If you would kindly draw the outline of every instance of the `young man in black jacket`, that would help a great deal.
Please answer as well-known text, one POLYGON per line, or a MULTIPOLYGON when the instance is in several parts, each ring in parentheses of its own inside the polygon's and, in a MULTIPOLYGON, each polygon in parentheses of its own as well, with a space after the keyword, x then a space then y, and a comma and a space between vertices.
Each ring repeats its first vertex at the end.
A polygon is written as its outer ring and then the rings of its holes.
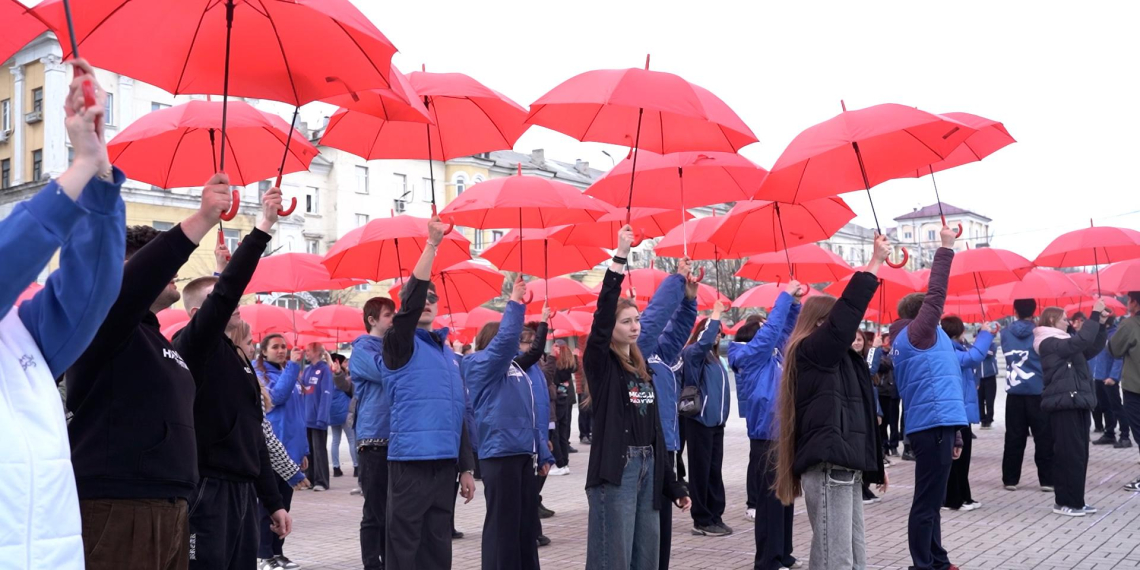
POLYGON ((283 538, 290 532, 292 521, 282 504, 261 425, 263 417, 260 385, 250 363, 224 333, 228 323, 239 320, 238 304, 271 237, 268 233, 276 222, 281 202, 280 188, 271 188, 262 197, 262 211, 255 229, 246 236, 219 277, 202 277, 190 282, 184 289, 184 304, 191 316, 189 323, 173 340, 194 377, 198 395, 194 407, 194 426, 196 434, 200 480, 190 511, 190 568, 206 570, 247 570, 255 567, 258 547, 258 499, 271 515, 271 529, 283 538))
POLYGON ((161 233, 148 226, 132 226, 127 231, 126 259, 121 291, 91 344, 67 373, 67 408, 75 414, 68 427, 82 516, 87 569, 150 568, 157 570, 185 568, 189 557, 188 503, 197 488, 198 470, 194 428, 195 383, 183 359, 161 332, 155 313, 176 303, 180 295, 173 281, 178 271, 230 205, 230 191, 214 177, 204 188, 199 210, 172 229, 161 233), (151 531, 141 536, 133 531, 141 527, 151 531))

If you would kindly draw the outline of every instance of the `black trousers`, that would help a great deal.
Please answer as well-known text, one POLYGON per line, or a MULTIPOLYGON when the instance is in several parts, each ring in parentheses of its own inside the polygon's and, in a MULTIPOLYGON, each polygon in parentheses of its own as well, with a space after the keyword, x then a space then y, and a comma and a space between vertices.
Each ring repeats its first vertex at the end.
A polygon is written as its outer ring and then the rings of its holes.
POLYGON ((534 457, 528 454, 482 459, 483 486, 487 509, 483 528, 482 543, 482 570, 537 570, 539 566, 537 543, 538 534, 537 485, 534 457))
POLYGON ((688 473, 686 469, 684 457, 686 442, 686 432, 687 418, 679 417, 678 425, 679 445, 680 448, 675 455, 676 463, 676 471, 677 477, 680 482, 686 482, 688 473))
MULTIPOLYGON (((266 559, 283 554, 283 548, 284 540, 271 530, 271 522, 270 515, 263 506, 259 504, 260 521, 259 536, 258 558, 266 559)), ((285 510, 290 511, 294 490, 288 483, 279 477, 275 477, 285 510)))
POLYGON ((361 448, 358 453, 360 468, 359 482, 364 498, 360 528, 360 543, 363 566, 365 570, 380 570, 384 568, 386 535, 386 517, 388 497, 388 464, 387 460, 388 450, 387 446, 367 446, 361 448))
POLYGON ((940 510, 946 498, 947 481, 950 475, 956 427, 937 427, 909 434, 909 438, 915 458, 915 488, 908 521, 908 542, 913 564, 912 570, 947 570, 950 565, 947 552, 941 545, 940 510))
POLYGON ((1097 393, 1097 408, 1103 410, 1105 434, 1116 438, 1116 431, 1119 427, 1119 439, 1130 439, 1129 434, 1130 430, 1129 423, 1124 413, 1119 382, 1115 382, 1111 387, 1101 380, 1097 380, 1095 384, 1097 393))
POLYGON ((555 459, 557 467, 564 467, 568 465, 569 459, 570 435, 571 431, 571 412, 573 405, 570 401, 556 404, 556 417, 555 430, 553 430, 553 440, 556 453, 555 459))
POLYGON ((240 482, 207 477, 202 477, 200 481, 189 515, 190 527, 190 568, 194 570, 246 570, 256 567, 258 547, 258 502, 253 482, 240 482))
POLYGON ((960 431, 964 443, 960 458, 952 462, 946 492, 944 506, 953 509, 957 509, 967 502, 973 502, 969 480, 969 474, 972 451, 972 431, 969 425, 960 431))
POLYGON ((749 484, 754 485, 758 498, 754 533, 756 552, 754 562, 754 570, 776 570, 794 565, 795 560, 792 556, 792 530, 794 510, 792 506, 784 506, 776 497, 772 488, 776 476, 773 462, 769 460, 769 455, 772 451, 774 442, 767 440, 750 440, 749 484))
POLYGON ((997 389, 997 381, 996 376, 989 376, 981 378, 979 385, 979 403, 981 415, 981 422, 983 426, 988 426, 992 424, 994 420, 994 407, 996 399, 997 389))
MULTIPOLYGON (((671 551, 673 520, 673 508, 671 504, 663 504, 659 512, 660 518, 660 535, 659 570, 669 570, 671 551)), ((666 470, 675 471, 675 460, 678 452, 669 451, 666 455, 666 470)))
MULTIPOLYGON (((592 436, 592 408, 583 409, 580 405, 578 411, 578 425, 579 437, 580 439, 587 438, 592 436)), ((578 393, 578 401, 581 402, 585 397, 585 393, 578 393)))
POLYGON ((1085 506, 1085 493, 1087 469, 1089 458, 1089 443, 1090 414, 1088 410, 1061 410, 1050 413, 1050 425, 1053 432, 1054 444, 1054 470, 1056 504, 1079 510, 1085 506))
POLYGON ((452 567, 451 517, 455 506, 454 487, 458 472, 455 458, 423 461, 389 461, 388 502, 386 529, 385 570, 446 570, 452 567))
MULTIPOLYGON (((1127 419, 1128 424, 1133 434, 1140 434, 1140 394, 1139 394, 1122 389, 1123 403, 1123 417, 1127 419)), ((1138 441, 1140 443, 1140 435, 1137 435, 1138 441)))
POLYGON ((902 435, 900 431, 900 410, 901 402, 898 398, 894 398, 887 396, 880 396, 879 400, 883 413, 883 421, 879 426, 880 436, 884 449, 896 450, 901 439, 902 435))
POLYGON ((1052 433, 1049 427, 1049 418, 1040 408, 1041 396, 1017 395, 1007 394, 1005 406, 1006 410, 1006 430, 1002 464, 1002 479, 1004 485, 1017 485, 1020 481, 1023 459, 1028 436, 1031 432, 1034 442, 1034 458, 1038 471, 1038 479, 1041 486, 1053 486, 1053 448, 1052 433))
POLYGON ((314 487, 319 485, 329 489, 329 463, 327 443, 328 429, 319 429, 307 428, 309 444, 309 466, 305 474, 314 487))
POLYGON ((722 523, 726 502, 722 471, 723 455, 724 426, 710 427, 705 426, 695 419, 685 418, 689 463, 688 467, 690 496, 693 504, 691 512, 696 526, 706 526, 716 523, 722 523))

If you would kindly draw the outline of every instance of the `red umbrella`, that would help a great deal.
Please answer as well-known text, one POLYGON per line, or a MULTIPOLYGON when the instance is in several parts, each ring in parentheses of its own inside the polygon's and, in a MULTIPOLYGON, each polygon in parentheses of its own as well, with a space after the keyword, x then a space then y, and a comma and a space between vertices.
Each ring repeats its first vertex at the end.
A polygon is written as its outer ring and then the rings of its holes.
MULTIPOLYGON (((910 273, 902 269, 890 267, 880 267, 877 277, 879 281, 879 285, 874 296, 869 304, 867 314, 877 317, 879 322, 892 322, 898 319, 896 308, 899 301, 908 294, 926 290, 926 282, 916 282, 910 273)), ((836 297, 841 296, 852 276, 847 276, 825 288, 823 292, 836 297)), ((855 271, 864 271, 866 267, 858 267, 855 271)), ((867 316, 869 320, 873 316, 867 316)))
MULTIPOLYGON (((485 265, 469 261, 463 261, 432 275, 431 280, 435 284, 439 297, 439 313, 466 313, 501 294, 504 277, 501 273, 485 265)), ((398 283, 388 290, 391 297, 399 307, 399 293, 404 283, 398 283)))
POLYGON ((687 257, 691 259, 708 260, 716 260, 733 257, 728 251, 714 243, 712 237, 727 217, 723 216, 708 216, 695 219, 690 223, 675 228, 666 234, 653 249, 656 254, 663 257, 687 257))
MULTIPOLYGON (((360 278, 381 281, 410 274, 421 254, 428 238, 428 219, 403 215, 374 220, 361 227, 350 231, 336 241, 322 261, 333 278, 360 278)), ((433 266, 433 272, 470 259, 470 243, 462 235, 448 231, 437 250, 433 266)))
MULTIPOLYGON (((1082 301, 1065 306, 1064 311, 1070 317, 1077 312, 1083 312, 1087 316, 1090 314, 1095 303, 1095 299, 1084 299, 1082 301)), ((1107 309, 1111 309, 1115 315, 1126 315, 1128 311, 1127 307, 1114 297, 1102 297, 1107 309)))
POLYGON ((467 313, 448 313, 439 315, 433 320, 433 328, 448 328, 452 331, 466 331, 465 323, 467 319, 467 313))
MULTIPOLYGON (((735 308, 746 308, 753 307, 771 310, 775 303, 780 293, 784 291, 786 285, 778 283, 766 283, 747 290, 739 296, 732 302, 731 306, 735 308)), ((806 299, 811 297, 820 295, 820 292, 807 286, 806 292, 802 299, 806 299)))
POLYGON ((321 101, 354 113, 362 113, 388 121, 420 123, 432 123, 432 118, 407 76, 393 66, 390 70, 389 81, 392 87, 357 91, 353 91, 327 98, 321 101))
POLYGON ((477 228, 547 228, 568 224, 593 222, 609 212, 608 207, 582 194, 580 190, 568 184, 537 176, 523 176, 520 162, 517 175, 488 180, 470 187, 444 208, 439 215, 443 220, 461 226, 477 228))
MULTIPOLYGON (((634 192, 632 206, 660 208, 680 209, 747 200, 753 196, 767 174, 766 170, 744 157, 730 152, 677 152, 663 155, 642 150, 636 174, 637 182, 643 186, 634 192)), ((632 158, 625 158, 587 190, 586 194, 620 207, 625 207, 629 198, 630 182, 634 178, 632 158)))
POLYGON ((251 305, 243 305, 239 307, 239 312, 243 321, 250 325, 252 334, 256 337, 271 333, 280 333, 293 332, 295 328, 295 317, 292 312, 279 306, 258 303, 251 305))
MULTIPOLYGON (((1104 289, 1112 293, 1125 294, 1131 291, 1140 291, 1140 260, 1131 260, 1117 263, 1105 268, 1101 275, 1104 289)), ((1093 277, 1086 273, 1070 274, 1070 277, 1082 276, 1093 277)))
MULTIPOLYGON (((376 110, 374 105, 353 104, 342 97, 336 101, 345 106, 332 116, 320 143, 343 150, 367 159, 414 159, 445 160, 498 150, 510 149, 528 127, 524 122, 527 111, 522 106, 464 74, 413 72, 407 76, 411 89, 421 98, 430 118, 430 123, 386 120, 376 110)), ((432 199, 433 211, 435 206, 434 170, 432 176, 432 199)))
POLYGON ((574 224, 556 228, 550 237, 566 245, 579 245, 600 247, 608 249, 617 249, 617 233, 627 223, 636 228, 642 238, 650 238, 661 237, 687 220, 694 219, 693 215, 684 210, 634 207, 629 214, 630 220, 627 221, 627 213, 624 209, 614 208, 609 213, 602 216, 595 222, 574 224))
POLYGON ((1041 268, 1035 268, 1023 275, 1020 281, 1009 283, 988 288, 983 294, 983 299, 1009 303, 1018 299, 1036 299, 1039 306, 1050 305, 1062 305, 1078 301, 1084 295, 1084 291, 1070 279, 1068 275, 1059 271, 1041 268))
POLYGON ((366 333, 363 317, 363 309, 336 304, 319 307, 308 312, 304 318, 304 324, 313 330, 340 333, 366 333))
POLYGON ((168 308, 158 312, 156 315, 160 324, 160 328, 165 328, 175 324, 188 322, 190 318, 189 314, 183 309, 168 308))
POLYGON ((48 30, 48 26, 43 22, 37 14, 17 0, 0 0, 0 21, 4 22, 4 34, 0 36, 0 61, 6 61, 17 52, 39 35, 48 30))
MULTIPOLYGON (((671 274, 654 268, 641 268, 627 271, 623 281, 621 295, 641 301, 648 302, 661 284, 671 274)), ((600 293, 602 282, 590 290, 595 296, 600 293)))
POLYGON ((991 302, 980 303, 974 295, 961 295, 957 296, 948 296, 944 305, 943 315, 956 315, 966 322, 981 322, 999 320, 1008 314, 1011 306, 1006 304, 991 302))
POLYGON ((562 277, 547 279, 537 279, 527 283, 528 296, 534 299, 528 303, 526 309, 528 313, 539 313, 544 303, 553 311, 568 309, 579 307, 597 299, 597 294, 593 292, 582 283, 573 279, 562 277))
POLYGON ((1019 281, 1034 268, 1032 262, 1017 254, 1007 250, 991 248, 980 248, 959 252, 954 256, 948 281, 947 290, 949 294, 975 293, 979 312, 985 312, 985 304, 982 297, 982 291, 993 286, 1019 281))
POLYGON ((43 286, 37 283, 32 283, 19 295, 15 302, 16 307, 20 304, 33 298, 37 293, 43 289, 43 286))
POLYGON ((549 326, 553 332, 552 338, 559 338, 579 336, 589 334, 593 320, 593 314, 585 311, 573 311, 557 312, 557 311, 552 314, 549 326))
POLYGON ((712 310, 715 303, 719 300, 726 308, 731 306, 732 300, 726 296, 717 289, 709 285, 703 283, 699 283, 697 293, 697 306, 699 311, 712 310))
POLYGON ((1099 277, 1099 265, 1140 258, 1140 231, 1123 228, 1094 226, 1064 234, 1053 240, 1034 261, 1037 265, 1047 267, 1078 267, 1092 265, 1096 267, 1098 291, 1102 290, 1099 277))
POLYGON ((790 248, 784 252, 774 252, 750 256, 740 270, 736 273, 737 277, 763 282, 785 283, 792 278, 789 263, 795 274, 795 278, 807 283, 834 282, 850 275, 855 271, 849 264, 836 254, 815 244, 806 244, 790 248))
POLYGON ((1064 274, 1085 293, 1090 295, 1096 291, 1096 275, 1081 271, 1080 272, 1066 273, 1064 274))
POLYGON ((477 332, 481 329, 483 325, 489 322, 500 322, 502 318, 503 314, 497 311, 481 307, 478 307, 467 313, 463 328, 477 332))
MULTIPOLYGON (((739 257, 755 253, 777 252, 792 247, 828 239, 856 216, 843 200, 835 196, 797 204, 784 204, 762 200, 755 200, 737 203, 709 237, 710 241, 730 257, 739 257)), ((791 265, 790 257, 786 255, 786 261, 791 265)))
POLYGON ((536 276, 557 276, 591 269, 611 256, 606 251, 598 247, 584 246, 566 246, 551 238, 560 228, 544 229, 534 229, 528 228, 521 231, 512 229, 502 238, 482 253, 481 257, 502 270, 518 272, 536 276))
MULTIPOLYGON (((189 187, 197 186, 217 171, 223 102, 191 101, 187 103, 146 114, 123 130, 108 143, 108 154, 113 163, 131 174, 130 178, 164 188, 189 187)), ((276 156, 285 151, 289 125, 276 115, 259 111, 241 100, 229 103, 229 123, 226 136, 229 142, 227 154, 232 167, 229 173, 231 185, 243 186, 277 175, 280 165, 276 156)), ((288 173, 306 170, 319 151, 299 133, 293 133, 284 172, 288 173)))
POLYGON ((245 294, 264 292, 275 292, 294 293, 306 291, 335 290, 366 283, 363 279, 330 278, 328 267, 324 266, 320 255, 305 253, 285 253, 269 256, 260 260, 256 269, 245 290, 245 294))

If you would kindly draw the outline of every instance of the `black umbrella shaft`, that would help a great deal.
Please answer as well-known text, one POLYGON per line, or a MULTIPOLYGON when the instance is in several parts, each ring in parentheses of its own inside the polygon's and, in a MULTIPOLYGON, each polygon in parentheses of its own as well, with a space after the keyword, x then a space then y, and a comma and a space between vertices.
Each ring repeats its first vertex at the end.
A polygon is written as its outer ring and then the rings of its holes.
POLYGON ((70 3, 70 0, 63 0, 64 11, 69 32, 69 38, 72 51, 72 58, 79 58, 79 56, 70 3))
POLYGON ((299 106, 296 106, 290 126, 287 137, 284 151, 275 186, 279 188, 282 182, 283 173, 289 153, 289 149, 292 136, 299 113, 299 106))
POLYGON ((794 279, 794 269, 790 259, 790 255, 786 241, 786 234, 783 228, 781 210, 777 201, 774 206, 779 226, 781 239, 783 246, 788 266, 790 279, 794 279))
POLYGON ((851 142, 852 146, 856 156, 859 166, 864 184, 872 210, 873 216, 875 221, 877 232, 881 235, 882 231, 877 216, 873 201, 871 197, 869 179, 867 175, 865 165, 857 142, 851 142))
POLYGON ((636 172, 636 168, 640 136, 640 132, 644 109, 639 107, 638 121, 636 126, 632 163, 629 196, 627 204, 627 225, 630 219, 636 172))
POLYGON ((224 68, 223 91, 223 104, 221 134, 221 151, 219 171, 224 172, 225 165, 226 132, 228 109, 228 101, 229 85, 231 41, 233 18, 235 5, 233 0, 227 0, 226 5, 226 38, 224 68))
POLYGON ((394 238, 394 243, 396 251, 397 260, 398 266, 399 282, 403 285, 402 266, 402 262, 399 247, 398 238, 394 238))
MULTIPOLYGON (((432 164, 433 158, 432 152, 431 129, 431 125, 430 123, 426 125, 427 143, 429 170, 429 175, 431 191, 431 195, 432 215, 435 216, 437 212, 434 181, 434 169, 432 164)), ((425 108, 428 108, 430 104, 430 99, 428 96, 424 96, 424 104, 425 108)))
POLYGON ((1099 272, 1099 261, 1097 252, 1095 247, 1093 248, 1094 260, 1094 270, 1096 277, 1098 293, 1098 297, 1103 295, 1100 281, 1099 272))
POLYGON ((932 166, 929 166, 931 179, 933 184, 934 190, 936 197, 936 202, 940 215, 943 225, 946 225, 945 218, 939 193, 933 171, 932 166))

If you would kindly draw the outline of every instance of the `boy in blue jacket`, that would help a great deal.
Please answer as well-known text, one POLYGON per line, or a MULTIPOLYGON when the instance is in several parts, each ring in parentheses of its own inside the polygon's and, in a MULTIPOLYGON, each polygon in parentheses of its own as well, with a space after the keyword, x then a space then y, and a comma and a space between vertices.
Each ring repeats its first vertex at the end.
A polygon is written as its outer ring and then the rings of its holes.
POLYGON ((1015 491, 1020 482, 1023 459, 1028 437, 1031 432, 1034 443, 1034 459, 1037 469, 1039 483, 1043 491, 1053 492, 1052 464, 1053 460, 1053 440, 1048 415, 1041 410, 1041 399, 1044 386, 1043 373, 1039 356, 1033 348, 1035 323, 1036 301, 1032 299, 1018 299, 1012 304, 1018 319, 1000 332, 1000 344, 1007 366, 1005 412, 1006 429, 1002 462, 1002 481, 1006 490, 1015 491))
MULTIPOLYGON (((949 316, 942 319, 941 324, 943 331, 951 338, 961 373, 961 386, 968 423, 975 424, 981 421, 978 399, 978 376, 975 369, 984 362, 992 343, 997 326, 992 323, 985 325, 978 333, 973 344, 967 343, 965 336, 965 327, 962 319, 956 316, 949 316)), ((952 510, 975 510, 982 504, 973 500, 968 477, 969 473, 973 434, 968 424, 961 433, 963 444, 960 457, 952 463, 944 506, 952 510)))
MULTIPOLYGON (((1098 409, 1103 406, 1104 426, 1104 434, 1098 439, 1093 441, 1093 445, 1112 445, 1116 448, 1131 448, 1128 422, 1124 417, 1119 383, 1122 374, 1123 358, 1114 358, 1108 350, 1104 349, 1088 363, 1095 382, 1098 409), (1115 431, 1119 424, 1120 435, 1118 440, 1115 431)), ((1107 323, 1107 338, 1111 339, 1117 330, 1115 317, 1110 317, 1107 323)))
POLYGON ((305 419, 309 442, 309 464, 306 474, 313 486, 313 491, 326 491, 329 487, 329 465, 327 441, 332 395, 335 388, 328 354, 320 343, 310 343, 305 350, 305 359, 309 363, 301 373, 301 383, 304 391, 305 419))
POLYGON ((734 342, 728 346, 728 361, 735 375, 740 406, 747 423, 750 448, 747 484, 756 501, 754 537, 756 551, 753 568, 760 570, 775 570, 792 567, 796 561, 792 554, 792 526, 794 511, 793 506, 783 506, 772 490, 776 475, 768 456, 778 433, 777 412, 778 387, 782 376, 783 348, 795 325, 801 308, 800 299, 804 291, 799 282, 792 280, 784 287, 766 321, 756 315, 750 316, 737 332, 734 342))
POLYGON ((694 526, 692 531, 693 535, 714 536, 726 536, 734 531, 724 523, 725 497, 722 471, 724 430, 731 404, 728 375, 719 358, 719 342, 723 337, 720 320, 724 306, 718 301, 714 306, 710 317, 700 320, 682 352, 684 385, 699 387, 703 407, 696 416, 684 418, 686 443, 688 450, 688 469, 694 526))
POLYGON ((29 200, 17 204, 10 215, 0 223, 0 258, 4 259, 0 291, 0 432, 5 433, 0 458, 5 467, 0 479, 0 503, 12 510, 0 518, 0 563, 15 568, 84 568, 84 555, 79 506, 65 422, 56 381, 83 352, 117 297, 121 281, 125 242, 125 208, 119 193, 125 175, 110 165, 102 132, 105 95, 85 60, 73 60, 80 75, 74 79, 64 101, 67 131, 77 156, 69 168, 29 200), (16 299, 36 278, 59 249, 61 266, 50 275, 43 290, 16 308, 16 299), (80 88, 85 81, 93 85, 97 101, 87 108, 80 88), (26 513, 50 513, 50 516, 22 516, 26 513))
POLYGON ((395 310, 395 303, 390 298, 374 297, 365 302, 363 313, 364 324, 368 333, 357 338, 352 345, 353 351, 348 364, 357 401, 355 425, 360 471, 359 483, 364 499, 360 529, 361 552, 364 570, 383 570, 385 557, 386 521, 388 490, 388 443, 390 435, 390 406, 388 397, 383 385, 383 362, 382 357, 383 337, 391 325, 395 310))

